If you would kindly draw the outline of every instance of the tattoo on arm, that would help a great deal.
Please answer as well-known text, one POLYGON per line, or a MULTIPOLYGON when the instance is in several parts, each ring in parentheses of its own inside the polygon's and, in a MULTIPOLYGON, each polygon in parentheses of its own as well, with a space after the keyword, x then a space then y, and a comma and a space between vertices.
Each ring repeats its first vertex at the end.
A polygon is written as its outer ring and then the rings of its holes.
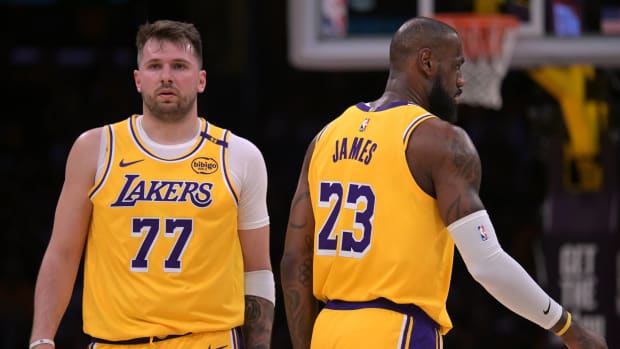
POLYGON ((245 344, 245 348, 250 349, 265 349, 270 348, 272 330, 274 315, 274 305, 268 300, 255 296, 245 295, 245 319, 243 328, 245 344))
POLYGON ((481 170, 478 157, 472 153, 468 146, 460 139, 453 139, 451 145, 453 164, 458 176, 462 177, 466 181, 474 187, 478 188, 481 175, 481 170))
POLYGON ((454 201, 449 205, 445 215, 449 220, 449 221, 453 221, 457 219, 461 216, 461 211, 460 207, 461 201, 461 196, 457 195, 454 201))
POLYGON ((287 241, 284 254, 281 263, 282 284, 286 316, 291 341, 294 348, 309 348, 314 320, 318 311, 318 304, 312 293, 312 284, 314 237, 314 220, 307 176, 310 159, 314 148, 314 140, 306 152, 295 196, 292 201, 287 229, 287 241), (289 236, 292 244, 288 245, 289 236))
POLYGON ((301 301, 305 298, 299 290, 291 288, 286 290, 286 298, 285 296, 287 319, 288 321, 290 337, 294 348, 305 348, 309 347, 315 314, 316 303, 311 304, 301 301))
POLYGON ((290 287, 285 287, 285 303, 290 335, 294 348, 305 348, 309 347, 314 320, 316 316, 318 306, 312 294, 312 284, 313 262, 312 258, 313 240, 312 236, 309 235, 305 237, 305 247, 308 252, 307 257, 300 261, 296 269, 296 286, 290 287))
POLYGON ((451 163, 453 171, 451 175, 457 178, 456 183, 463 183, 463 185, 456 194, 445 212, 445 217, 451 222, 478 210, 482 208, 478 195, 481 177, 481 167, 479 158, 472 145, 467 143, 463 137, 454 136, 451 140, 450 146, 451 158, 451 163))
MULTIPOLYGON (((302 201, 309 200, 310 200, 310 198, 309 191, 305 191, 296 196, 293 201, 291 205, 291 211, 293 210, 295 206, 299 205, 302 201)), ((302 222, 293 222, 292 218, 291 216, 291 221, 289 221, 289 227, 293 229, 302 229, 306 227, 308 223, 306 219, 302 222)))
POLYGON ((306 258, 308 259, 305 259, 303 264, 299 266, 299 282, 303 285, 307 287, 312 287, 312 276, 313 270, 312 259, 310 258, 306 258))
MULTIPOLYGON (((298 276, 299 274, 299 282, 305 286, 312 286, 312 258, 314 245, 313 231, 301 232, 305 234, 303 237, 305 242, 305 252, 308 257, 303 260, 303 263, 299 265, 298 276)), ((310 196, 308 190, 298 195, 292 203, 292 208, 304 201, 309 200, 310 196)), ((302 222, 294 222, 292 219, 289 223, 289 228, 301 230, 308 227, 308 223, 307 218, 302 222)))

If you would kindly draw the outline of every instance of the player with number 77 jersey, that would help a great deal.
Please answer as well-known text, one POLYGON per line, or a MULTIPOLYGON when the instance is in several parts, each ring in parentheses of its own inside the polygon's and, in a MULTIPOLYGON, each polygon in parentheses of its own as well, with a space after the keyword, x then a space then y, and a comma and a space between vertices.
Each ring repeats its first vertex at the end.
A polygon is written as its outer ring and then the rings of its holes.
POLYGON ((138 68, 132 72, 136 88, 142 95, 142 114, 86 131, 75 140, 67 159, 66 178, 59 198, 51 236, 37 279, 30 349, 49 349, 55 346, 54 337, 71 296, 81 258, 84 253, 83 328, 93 347, 146 349, 155 345, 172 349, 237 348, 269 348, 275 301, 275 288, 269 253, 269 219, 266 202, 267 172, 261 151, 248 140, 214 125, 198 115, 197 96, 206 88, 206 72, 202 67, 202 39, 194 24, 168 20, 143 23, 136 34, 138 68))

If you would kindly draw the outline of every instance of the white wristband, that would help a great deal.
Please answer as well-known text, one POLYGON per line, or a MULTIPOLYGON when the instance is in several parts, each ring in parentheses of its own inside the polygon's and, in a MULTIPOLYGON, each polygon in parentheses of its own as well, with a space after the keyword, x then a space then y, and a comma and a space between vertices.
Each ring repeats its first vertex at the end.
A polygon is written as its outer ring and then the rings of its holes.
POLYGON ((244 274, 245 282, 245 294, 250 295, 257 296, 266 299, 275 304, 275 285, 273 273, 271 270, 256 270, 258 271, 246 272, 244 274))
POLYGON ((44 338, 43 339, 39 339, 34 341, 29 345, 29 349, 32 349, 39 345, 45 344, 49 344, 53 346, 51 347, 55 347, 55 343, 53 340, 44 338))

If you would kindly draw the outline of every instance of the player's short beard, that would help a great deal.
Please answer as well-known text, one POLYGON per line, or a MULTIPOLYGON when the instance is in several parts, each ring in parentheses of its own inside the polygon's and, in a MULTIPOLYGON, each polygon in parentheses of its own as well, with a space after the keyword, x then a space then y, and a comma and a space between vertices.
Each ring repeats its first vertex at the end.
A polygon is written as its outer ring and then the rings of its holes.
POLYGON ((440 76, 438 75, 435 80, 429 95, 429 111, 442 119, 452 123, 457 122, 457 105, 453 96, 450 96, 446 89, 442 87, 440 76))
POLYGON ((176 103, 162 103, 157 101, 155 96, 147 95, 143 93, 142 96, 145 108, 157 119, 164 122, 174 122, 183 119, 192 109, 197 97, 196 95, 190 96, 181 96, 177 95, 178 99, 176 103))

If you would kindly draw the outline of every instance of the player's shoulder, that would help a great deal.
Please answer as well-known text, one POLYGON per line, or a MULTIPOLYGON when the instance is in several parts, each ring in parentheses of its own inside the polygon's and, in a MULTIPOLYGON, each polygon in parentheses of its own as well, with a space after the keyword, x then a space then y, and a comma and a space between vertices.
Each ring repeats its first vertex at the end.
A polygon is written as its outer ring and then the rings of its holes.
POLYGON ((68 155, 67 164, 67 168, 71 168, 77 171, 88 175, 92 174, 94 179, 94 172, 97 165, 97 161, 102 139, 102 135, 105 134, 104 127, 96 127, 82 132, 75 140, 68 155))
POLYGON ((478 155, 474 145, 466 131, 461 127, 438 118, 429 118, 422 123, 417 127, 409 141, 408 147, 413 154, 418 154, 424 157, 429 156, 437 160, 447 157, 452 157, 456 154, 468 157, 477 157, 478 155))
POLYGON ((74 147, 85 148, 89 148, 98 149, 99 145, 101 141, 101 137, 106 135, 105 130, 105 126, 98 127, 92 128, 82 132, 76 139, 74 143, 74 147))
POLYGON ((471 143, 471 139, 465 130, 461 127, 436 117, 428 119, 421 123, 416 131, 418 133, 417 137, 427 137, 434 140, 439 144, 450 144, 450 142, 467 143, 471 143))
POLYGON ((420 124, 419 128, 425 130, 424 132, 430 133, 433 135, 438 135, 451 136, 458 135, 465 132, 460 126, 453 124, 438 117, 434 115, 430 114, 430 116, 435 116, 426 119, 420 124))

